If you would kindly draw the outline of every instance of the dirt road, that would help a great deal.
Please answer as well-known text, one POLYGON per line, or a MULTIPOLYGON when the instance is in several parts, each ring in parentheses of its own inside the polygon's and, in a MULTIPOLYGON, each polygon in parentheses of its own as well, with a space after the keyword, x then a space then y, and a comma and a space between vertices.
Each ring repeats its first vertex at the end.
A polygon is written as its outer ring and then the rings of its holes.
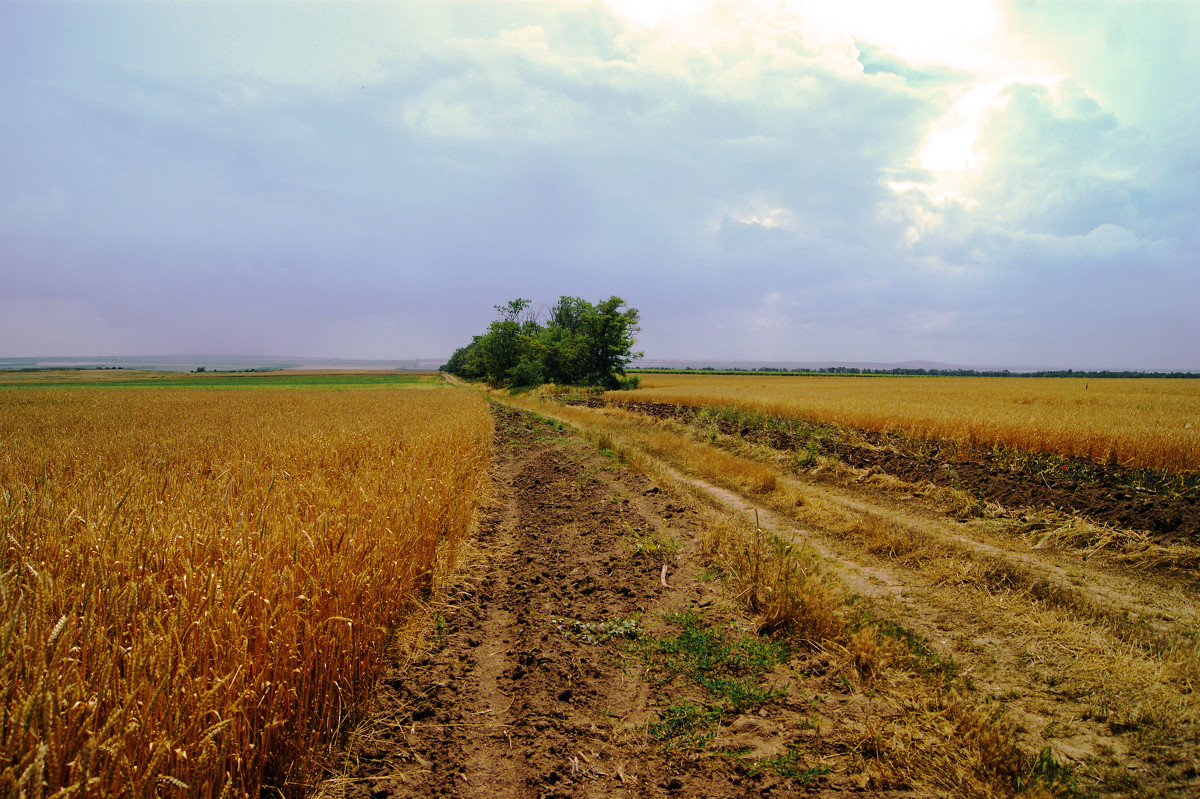
POLYGON ((339 774, 321 785, 321 795, 343 797, 543 797, 676 796, 926 796, 930 793, 905 786, 876 789, 868 776, 840 774, 818 760, 802 761, 793 745, 821 734, 821 718, 836 716, 844 726, 870 710, 840 689, 819 653, 783 653, 756 670, 745 665, 726 666, 720 679, 747 687, 756 698, 717 699, 687 675, 704 674, 710 686, 716 673, 663 653, 692 632, 730 652, 774 652, 748 632, 749 622, 699 566, 695 542, 699 512, 554 424, 496 404, 495 494, 480 526, 480 557, 436 618, 427 642, 380 684, 373 714, 353 733, 339 774))

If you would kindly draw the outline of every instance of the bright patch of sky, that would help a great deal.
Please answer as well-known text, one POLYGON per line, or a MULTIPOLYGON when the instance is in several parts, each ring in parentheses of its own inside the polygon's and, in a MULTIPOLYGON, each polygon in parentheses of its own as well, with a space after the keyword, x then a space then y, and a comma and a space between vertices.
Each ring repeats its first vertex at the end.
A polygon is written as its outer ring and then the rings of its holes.
POLYGON ((919 359, 980 366, 1200 369, 1200 8, 1192 2, 1040 2, 832 0, 696 3, 674 0, 421 2, 14 2, 0 9, 0 356, 212 353, 374 358, 444 357, 486 326, 497 304, 522 295, 543 304, 567 293, 597 300, 616 293, 643 312, 641 348, 652 358, 896 362, 919 359))

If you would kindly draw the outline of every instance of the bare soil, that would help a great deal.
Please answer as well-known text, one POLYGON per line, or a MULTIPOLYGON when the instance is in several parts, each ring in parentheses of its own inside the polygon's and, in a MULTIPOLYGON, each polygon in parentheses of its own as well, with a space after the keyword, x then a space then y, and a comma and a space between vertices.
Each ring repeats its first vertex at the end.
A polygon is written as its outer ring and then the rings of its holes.
POLYGON ((720 630, 749 631, 754 626, 704 573, 693 540, 701 516, 680 499, 547 421, 495 403, 494 494, 479 524, 480 558, 453 589, 421 644, 396 653, 392 671, 378 685, 371 714, 350 734, 336 774, 319 787, 319 795, 351 798, 424 797, 792 796, 929 796, 920 787, 876 784, 859 769, 843 767, 857 757, 853 732, 864 713, 887 719, 888 709, 847 695, 821 652, 794 651, 761 680, 779 689, 779 696, 754 708, 725 713, 704 732, 713 736, 701 747, 669 746, 649 732, 676 700, 698 690, 656 670, 625 637, 607 634, 619 620, 635 625, 643 641, 668 632, 667 611, 691 610, 720 630), (819 736, 821 756, 800 775, 769 767, 771 759, 819 736))
MULTIPOLYGON (((1016 465, 1013 459, 986 449, 948 448, 938 442, 915 442, 896 435, 858 430, 845 432, 866 445, 849 444, 831 437, 822 440, 821 450, 856 468, 872 468, 911 483, 926 482, 965 490, 987 502, 995 502, 1009 508, 1049 508, 1082 516, 1098 524, 1148 532, 1156 543, 1165 546, 1176 544, 1200 545, 1200 500, 1195 491, 1156 493, 1137 486, 1147 480, 1165 485, 1174 482, 1170 473, 1136 469, 1073 458, 1064 459, 1056 471, 1016 465)), ((719 424, 723 432, 759 441, 785 452, 803 446, 806 437, 774 428, 737 428, 728 422, 719 424)), ((700 410, 692 406, 644 402, 623 402, 619 406, 659 418, 691 419, 700 410)))

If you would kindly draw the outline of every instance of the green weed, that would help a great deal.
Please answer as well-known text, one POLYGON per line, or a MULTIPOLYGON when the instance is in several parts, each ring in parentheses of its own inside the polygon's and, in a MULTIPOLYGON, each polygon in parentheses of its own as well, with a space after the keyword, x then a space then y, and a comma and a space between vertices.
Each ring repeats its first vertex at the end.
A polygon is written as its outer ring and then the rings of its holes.
POLYGON ((667 537, 662 530, 656 533, 641 531, 636 531, 627 526, 627 530, 631 536, 629 544, 634 556, 645 555, 665 561, 676 556, 682 548, 682 543, 673 536, 667 537))
POLYGON ((794 780, 802 784, 807 784, 817 777, 830 773, 830 766, 823 764, 808 767, 801 752, 794 750, 790 750, 784 753, 764 760, 751 766, 750 773, 754 774, 764 769, 769 769, 784 778, 794 780))
POLYGON ((678 748, 702 748, 706 742, 712 738, 721 716, 720 710, 698 705, 686 699, 680 699, 657 713, 658 721, 650 723, 648 730, 651 736, 663 743, 665 749, 678 748))
POLYGON ((789 656, 788 647, 782 642, 711 626, 702 615, 689 610, 667 613, 664 620, 680 628, 677 632, 657 638, 642 637, 632 646, 642 659, 649 677, 663 687, 679 680, 683 689, 701 689, 703 696, 697 699, 681 697, 668 706, 648 728, 650 735, 670 747, 703 748, 722 720, 759 707, 784 697, 786 693, 776 685, 763 686, 762 680, 764 673, 789 656))

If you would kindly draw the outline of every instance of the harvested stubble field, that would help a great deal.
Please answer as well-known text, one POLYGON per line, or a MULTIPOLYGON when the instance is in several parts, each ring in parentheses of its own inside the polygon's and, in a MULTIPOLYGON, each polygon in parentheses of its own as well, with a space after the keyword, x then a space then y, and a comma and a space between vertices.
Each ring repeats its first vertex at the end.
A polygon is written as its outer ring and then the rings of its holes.
POLYGON ((4 796, 256 796, 267 786, 292 794, 312 781, 312 770, 339 729, 358 713, 376 680, 391 632, 430 592, 469 529, 488 463, 492 423, 482 400, 461 392, 355 388, 365 382, 386 386, 416 381, 411 377, 304 376, 258 382, 239 377, 244 391, 210 390, 229 377, 98 375, 17 375, 0 394, 0 491, 5 535, 0 547, 0 793, 4 796), (70 388, 38 388, 48 377, 70 388), (313 382, 346 390, 313 390, 313 382))

